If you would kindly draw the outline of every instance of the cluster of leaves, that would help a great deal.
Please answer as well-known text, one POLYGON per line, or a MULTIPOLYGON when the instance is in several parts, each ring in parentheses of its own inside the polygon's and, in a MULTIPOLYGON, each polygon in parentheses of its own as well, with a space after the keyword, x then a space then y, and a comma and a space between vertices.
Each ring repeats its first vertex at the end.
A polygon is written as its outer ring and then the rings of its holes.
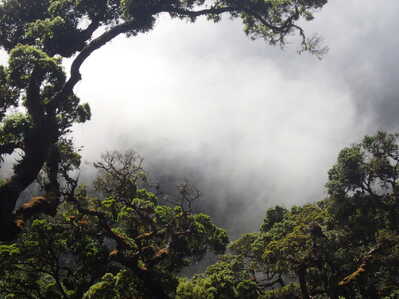
POLYGON ((399 135, 380 132, 374 136, 366 136, 363 142, 344 149, 340 152, 336 165, 329 171, 328 198, 317 203, 286 209, 278 206, 267 211, 265 219, 258 232, 246 234, 229 245, 230 255, 223 256, 218 263, 208 268, 207 272, 190 280, 182 280, 177 290, 177 298, 334 298, 396 298, 399 292, 399 191, 398 186, 399 164, 399 135))
POLYGON ((202 258, 207 251, 211 250, 217 254, 223 253, 228 242, 227 235, 225 231, 213 225, 209 217, 203 214, 195 214, 178 206, 170 206, 162 204, 155 194, 142 188, 136 179, 144 175, 140 164, 135 163, 142 160, 134 153, 121 154, 117 153, 107 153, 103 161, 95 164, 101 170, 96 182, 105 183, 97 188, 97 192, 102 194, 101 198, 88 196, 86 188, 80 186, 72 193, 66 195, 55 216, 37 215, 27 221, 16 242, 0 245, 0 294, 11 298, 172 298, 177 285, 176 276, 181 269, 202 258), (123 189, 126 181, 130 182, 135 188, 123 189), (121 196, 119 190, 126 190, 121 196), (117 185, 118 180, 123 185, 117 185))
POLYGON ((303 31, 294 23, 301 18, 308 20, 313 19, 313 13, 325 5, 328 0, 304 0, 300 1, 282 0, 248 0, 244 1, 230 0, 215 0, 211 1, 197 0, 89 0, 42 0, 38 1, 16 0, 6 0, 0 9, 0 41, 6 50, 10 51, 19 44, 36 46, 52 56, 58 54, 64 57, 69 57, 81 50, 86 46, 94 31, 100 27, 112 28, 118 24, 129 23, 129 28, 124 33, 135 35, 140 32, 145 32, 152 29, 159 14, 166 13, 173 17, 194 21, 199 16, 206 15, 210 20, 219 21, 222 13, 229 13, 232 18, 242 18, 245 28, 245 32, 253 38, 262 38, 271 43, 284 43, 286 35, 295 30, 303 31))

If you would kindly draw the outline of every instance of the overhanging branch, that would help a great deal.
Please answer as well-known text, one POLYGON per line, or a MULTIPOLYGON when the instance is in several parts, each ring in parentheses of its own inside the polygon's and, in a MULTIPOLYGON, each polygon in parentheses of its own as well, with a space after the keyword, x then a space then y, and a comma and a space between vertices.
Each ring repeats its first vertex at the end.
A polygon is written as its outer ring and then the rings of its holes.
POLYGON ((231 7, 212 8, 194 11, 182 8, 169 8, 163 12, 174 13, 187 16, 191 18, 195 18, 203 15, 216 14, 220 14, 228 12, 236 11, 239 9, 238 8, 230 6, 231 7))
POLYGON ((80 68, 84 62, 94 51, 98 49, 117 36, 122 33, 126 33, 137 28, 138 30, 139 26, 134 20, 117 25, 90 42, 77 56, 74 60, 71 67, 70 73, 70 77, 65 84, 63 88, 55 97, 54 104, 58 106, 59 102, 65 101, 68 96, 72 94, 74 86, 81 80, 80 68))

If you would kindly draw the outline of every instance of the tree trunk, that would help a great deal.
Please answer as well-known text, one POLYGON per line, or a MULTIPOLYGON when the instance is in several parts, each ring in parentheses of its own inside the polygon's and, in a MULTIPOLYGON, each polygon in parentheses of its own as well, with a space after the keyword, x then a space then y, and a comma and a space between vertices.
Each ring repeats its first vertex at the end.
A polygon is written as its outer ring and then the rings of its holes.
POLYGON ((37 177, 38 173, 42 168, 46 160, 52 139, 49 132, 43 128, 35 128, 37 129, 32 129, 30 138, 25 144, 25 154, 21 161, 14 168, 15 172, 8 182, 0 187, 0 241, 4 241, 8 242, 14 240, 18 231, 18 230, 14 222, 14 216, 13 211, 19 196, 37 177))
POLYGON ((298 276, 303 299, 310 299, 306 283, 306 269, 304 266, 300 266, 298 270, 297 269, 297 274, 298 276))
MULTIPOLYGON (((141 271, 141 275, 139 277, 142 279, 146 298, 151 299, 170 299, 162 285, 162 278, 159 273, 154 272, 150 271, 141 271)), ((168 287, 173 287, 173 290, 176 286, 171 285, 168 287)))

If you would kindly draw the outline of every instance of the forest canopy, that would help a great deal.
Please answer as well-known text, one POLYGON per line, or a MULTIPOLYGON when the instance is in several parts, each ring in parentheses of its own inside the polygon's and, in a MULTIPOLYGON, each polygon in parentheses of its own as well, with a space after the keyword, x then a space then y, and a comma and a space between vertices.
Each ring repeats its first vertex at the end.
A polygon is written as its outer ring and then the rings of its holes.
POLYGON ((71 138, 71 125, 88 121, 91 116, 90 106, 81 103, 73 88, 82 79, 80 68, 91 54, 121 34, 131 37, 148 32, 154 28, 161 14, 192 22, 202 15, 217 23, 224 14, 242 21, 245 33, 252 39, 262 38, 270 45, 283 45, 292 33, 300 37, 300 50, 322 55, 318 37, 308 38, 298 23, 312 20, 315 13, 326 4, 327 0, 214 0, 210 1, 78 0, 5 0, 0 3, 0 47, 8 52, 8 64, 0 67, 0 156, 21 155, 13 167, 13 176, 3 179, 0 186, 0 294, 8 298, 293 298, 395 298, 399 296, 398 173, 399 152, 398 135, 380 132, 340 151, 336 164, 330 170, 327 185, 328 197, 317 202, 288 208, 279 206, 269 209, 258 231, 246 234, 230 243, 225 230, 215 225, 209 216, 193 211, 191 203, 199 198, 196 189, 188 184, 180 186, 176 198, 166 197, 148 178, 139 155, 133 152, 108 152, 94 166, 99 172, 92 186, 81 186, 76 175, 80 167, 81 157, 71 138), (190 278, 180 278, 181 271, 201 259, 209 250, 220 256, 204 273, 190 278), (41 193, 20 206, 15 206, 20 194, 33 183, 41 187, 41 193), (71 70, 66 71, 63 65, 65 58, 72 58, 71 70))
POLYGON ((227 233, 212 223, 209 216, 191 211, 190 202, 198 196, 188 184, 181 186, 179 196, 174 198, 176 205, 171 205, 163 195, 159 196, 147 189, 154 188, 148 183, 146 174, 142 167, 142 159, 134 152, 119 153, 112 152, 104 154, 102 160, 94 164, 98 171, 98 175, 94 183, 94 196, 90 196, 90 190, 83 186, 77 186, 77 181, 71 181, 64 193, 69 198, 59 205, 56 212, 51 216, 43 214, 26 219, 27 213, 43 204, 40 197, 35 197, 36 202, 31 206, 32 201, 22 205, 17 211, 17 220, 23 228, 16 241, 9 244, 0 245, 0 293, 8 298, 167 298, 174 292, 178 282, 177 275, 181 269, 202 258, 209 249, 217 254, 223 253, 228 242, 227 233))
POLYGON ((142 159, 134 152, 121 153, 117 152, 106 153, 100 161, 94 164, 99 172, 93 186, 95 193, 71 181, 67 200, 60 204, 54 215, 36 214, 27 220, 23 218, 32 206, 24 205, 17 211, 18 222, 25 222, 15 242, 0 244, 0 293, 7 298, 201 298, 272 298, 276 299, 301 298, 378 298, 395 299, 399 294, 399 212, 398 191, 399 135, 380 132, 373 136, 366 136, 361 143, 345 148, 340 152, 336 163, 330 170, 327 185, 328 197, 320 201, 290 208, 278 206, 268 209, 258 231, 246 234, 228 244, 227 232, 211 223, 209 216, 192 211, 191 204, 197 197, 196 189, 188 184, 180 186, 177 197, 166 197, 149 179, 142 166, 142 159), (196 274, 191 278, 181 277, 181 270, 201 259, 209 251, 219 254, 218 261, 201 274, 196 274))
POLYGON ((131 37, 151 31, 162 14, 191 22, 202 16, 213 22, 219 22, 224 15, 241 20, 246 34, 253 39, 263 39, 267 44, 284 46, 290 35, 299 35, 300 50, 319 56, 326 51, 320 46, 318 37, 308 37, 300 25, 304 21, 311 21, 328 0, 36 0, 2 0, 0 4, 0 47, 8 53, 8 63, 0 67, 0 161, 11 155, 18 156, 11 176, 0 181, 0 295, 9 298, 300 298, 397 298, 399 294, 399 210, 398 191, 399 135, 380 132, 340 151, 336 164, 330 169, 327 185, 328 196, 315 203, 290 207, 277 206, 268 210, 258 231, 246 234, 230 243, 226 231, 214 224, 209 216, 192 210, 192 202, 198 200, 199 194, 191 184, 179 185, 176 197, 166 196, 150 181, 142 163, 142 158, 135 152, 107 152, 94 166, 98 172, 92 186, 80 186, 78 174, 82 159, 71 138, 72 125, 91 120, 90 106, 81 102, 73 90, 81 78, 80 68, 92 53, 120 35, 131 37), (203 273, 190 278, 180 278, 181 271, 204 257, 209 251, 219 255, 218 260, 203 273), (40 196, 34 196, 20 206, 16 205, 21 193, 34 183, 40 187, 40 196), (66 58, 72 59, 71 69, 65 70, 63 63, 66 58))
POLYGON ((294 206, 289 209, 277 206, 268 210, 258 232, 246 234, 229 244, 229 254, 221 257, 219 262, 209 267, 205 274, 198 275, 190 280, 182 279, 177 290, 177 298, 337 298, 397 298, 399 294, 399 227, 397 223, 399 216, 398 183, 399 149, 399 135, 379 132, 374 136, 366 136, 361 143, 345 148, 340 152, 336 163, 330 170, 327 184, 328 198, 301 206, 294 206))

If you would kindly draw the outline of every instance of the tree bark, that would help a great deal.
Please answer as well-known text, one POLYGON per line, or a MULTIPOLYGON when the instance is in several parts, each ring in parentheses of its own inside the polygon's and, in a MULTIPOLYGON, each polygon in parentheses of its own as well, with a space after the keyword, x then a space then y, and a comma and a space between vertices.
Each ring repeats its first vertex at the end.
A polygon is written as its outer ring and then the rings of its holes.
POLYGON ((26 146, 25 154, 20 163, 15 166, 15 173, 9 180, 9 181, 0 187, 0 241, 12 241, 16 236, 18 230, 14 222, 14 216, 13 211, 20 194, 36 179, 46 160, 51 143, 51 134, 46 134, 50 131, 43 127, 39 126, 31 129, 30 135, 26 142, 26 146))
POLYGON ((303 299, 310 299, 309 293, 307 288, 306 279, 306 267, 302 266, 301 265, 297 271, 297 273, 299 280, 302 296, 303 299))

